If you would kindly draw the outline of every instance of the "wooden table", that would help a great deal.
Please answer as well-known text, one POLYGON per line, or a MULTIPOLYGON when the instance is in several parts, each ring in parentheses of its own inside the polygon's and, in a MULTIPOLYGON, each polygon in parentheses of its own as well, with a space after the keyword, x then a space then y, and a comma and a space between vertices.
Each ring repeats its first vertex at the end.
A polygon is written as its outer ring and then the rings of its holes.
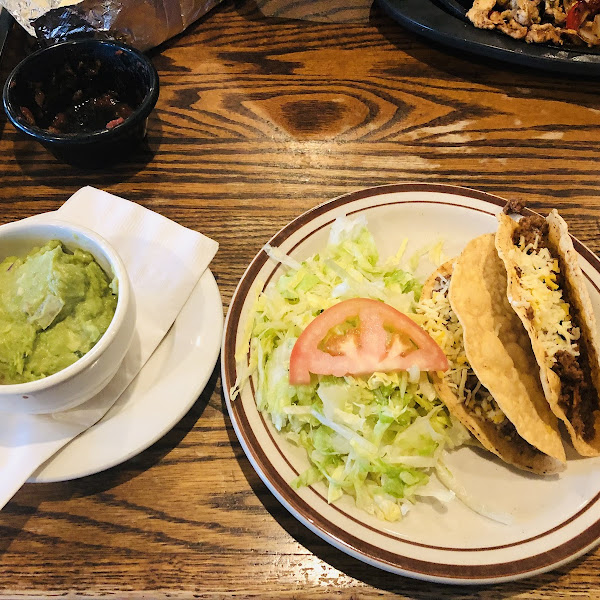
MULTIPOLYGON (((600 83, 542 73, 477 58, 438 47, 406 31, 363 0, 291 3, 227 0, 183 34, 150 53, 161 77, 161 95, 149 123, 148 148, 110 170, 86 172, 59 163, 37 144, 21 137, 3 118, 0 122, 0 219, 2 223, 54 209, 82 185, 92 185, 137 202, 219 241, 220 249, 212 264, 227 309, 234 287, 252 257, 272 234, 301 212, 345 192, 379 184, 420 181, 463 185, 530 202, 528 206, 543 211, 558 206, 576 235, 596 251, 600 250, 600 83)), ((0 513, 0 597, 7 598, 69 597, 168 598, 499 598, 548 599, 562 597, 600 598, 600 550, 556 571, 519 582, 480 589, 434 585, 402 578, 370 567, 326 545, 286 512, 257 477, 237 441, 226 411, 217 367, 196 405, 170 433, 140 455, 106 472, 66 483, 25 486, 0 513)))

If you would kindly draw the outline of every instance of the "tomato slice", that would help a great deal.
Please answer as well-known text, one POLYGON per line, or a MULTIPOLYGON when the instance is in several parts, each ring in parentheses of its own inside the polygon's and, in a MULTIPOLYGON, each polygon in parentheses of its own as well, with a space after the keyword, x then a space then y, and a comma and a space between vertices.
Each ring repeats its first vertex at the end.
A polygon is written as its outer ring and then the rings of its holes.
POLYGON ((340 377, 347 375, 367 375, 377 371, 386 372, 406 371, 414 366, 425 371, 446 371, 449 367, 446 356, 429 334, 408 317, 394 308, 380 301, 364 298, 356 298, 341 302, 329 308, 315 318, 302 333, 296 342, 291 354, 289 380, 292 385, 310 384, 310 374, 332 375, 340 377))
POLYGON ((586 19, 591 15, 596 15, 600 10, 600 0, 577 0, 570 8, 567 13, 566 20, 566 28, 570 30, 578 30, 586 19))

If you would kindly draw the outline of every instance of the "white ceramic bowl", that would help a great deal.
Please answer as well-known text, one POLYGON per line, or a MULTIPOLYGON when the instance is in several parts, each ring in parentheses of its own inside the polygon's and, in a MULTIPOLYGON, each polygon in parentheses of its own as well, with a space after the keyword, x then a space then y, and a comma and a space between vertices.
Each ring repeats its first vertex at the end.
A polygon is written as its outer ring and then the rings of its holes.
POLYGON ((115 313, 108 329, 92 349, 73 364, 62 370, 45 378, 31 382, 19 384, 0 385, 0 412, 41 414, 59 411, 74 407, 88 400, 106 386, 116 373, 131 343, 135 327, 135 305, 128 276, 123 263, 115 250, 100 236, 86 228, 57 220, 40 219, 11 223, 0 227, 0 261, 9 256, 24 256, 34 248, 54 239, 60 240, 68 249, 78 248, 90 252, 111 279, 116 275, 118 282, 118 299, 115 313))

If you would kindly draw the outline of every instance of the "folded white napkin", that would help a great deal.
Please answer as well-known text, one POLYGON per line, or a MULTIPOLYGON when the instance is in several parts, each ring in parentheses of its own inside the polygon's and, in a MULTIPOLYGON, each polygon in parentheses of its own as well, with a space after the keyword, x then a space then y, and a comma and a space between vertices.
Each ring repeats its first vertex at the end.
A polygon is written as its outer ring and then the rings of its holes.
MULTIPOLYGON (((52 218, 67 221, 87 227, 104 237, 119 253, 128 271, 137 308, 136 331, 132 344, 117 374, 107 387, 93 398, 76 408, 48 415, 4 414, 0 420, 0 510, 35 470, 71 440, 101 419, 116 401, 146 362, 167 332, 218 249, 217 243, 199 233, 186 228, 134 203, 90 187, 84 187, 77 192, 57 211, 48 215, 52 218)), ((35 219, 43 219, 45 215, 36 215, 35 219)))

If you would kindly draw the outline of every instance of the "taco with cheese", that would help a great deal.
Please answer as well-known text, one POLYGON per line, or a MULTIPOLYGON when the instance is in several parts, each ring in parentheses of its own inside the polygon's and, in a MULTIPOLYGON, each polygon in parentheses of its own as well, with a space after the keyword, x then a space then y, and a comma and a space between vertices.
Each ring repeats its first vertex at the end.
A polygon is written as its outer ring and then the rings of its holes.
POLYGON ((418 311, 422 316, 420 322, 444 351, 450 364, 449 371, 431 375, 439 396, 449 409, 485 448, 507 463, 524 470, 539 474, 550 474, 562 470, 565 456, 554 416, 549 410, 536 373, 536 364, 526 332, 507 302, 502 302, 503 294, 496 291, 506 289, 506 275, 494 247, 494 237, 490 234, 476 239, 469 243, 459 258, 444 264, 425 283, 418 311))
POLYGON ((536 215, 522 217, 517 222, 504 213, 498 216, 499 226, 496 236, 496 247, 508 273, 508 300, 527 331, 539 368, 541 382, 548 403, 554 414, 563 421, 577 452, 584 456, 600 456, 600 410, 598 390, 600 390, 600 350, 594 313, 583 274, 565 222, 554 209, 547 218, 536 215))

